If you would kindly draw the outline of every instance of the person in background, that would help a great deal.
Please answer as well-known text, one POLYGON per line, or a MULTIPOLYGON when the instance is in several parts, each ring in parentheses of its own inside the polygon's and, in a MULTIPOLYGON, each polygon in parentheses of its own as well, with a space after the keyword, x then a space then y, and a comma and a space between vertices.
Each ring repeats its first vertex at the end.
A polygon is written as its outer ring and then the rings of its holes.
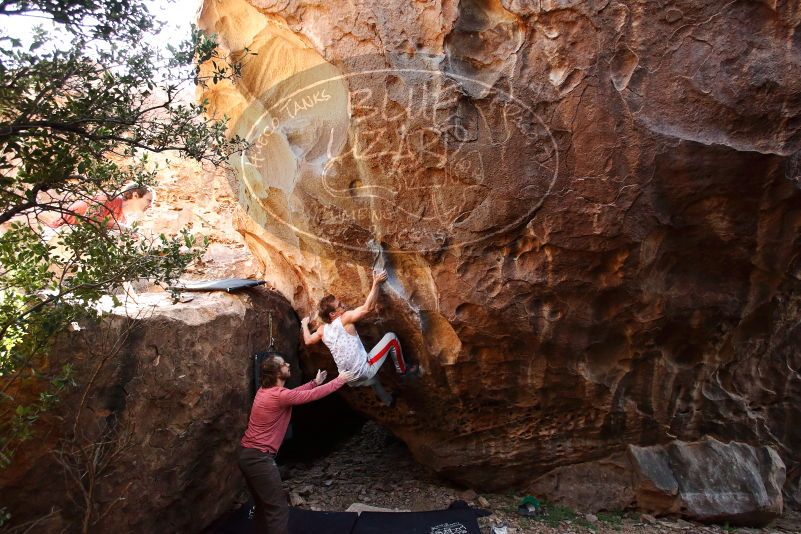
MULTIPOLYGON (((94 222, 105 225, 108 230, 120 230, 131 220, 139 217, 152 206, 154 193, 147 187, 135 183, 126 185, 119 194, 111 198, 104 195, 99 195, 88 201, 80 200, 69 204, 62 213, 54 217, 54 213, 47 213, 38 217, 43 224, 42 233, 42 240, 52 247, 52 254, 66 260, 74 254, 60 241, 59 236, 71 231, 71 228, 83 222, 94 222)), ((126 297, 134 299, 136 294, 132 282, 127 281, 121 284, 126 297)), ((60 273, 60 269, 50 268, 60 273)), ((51 199, 50 203, 58 202, 51 199)))
POLYGON ((363 305, 349 311, 334 295, 328 295, 320 301, 318 313, 321 319, 326 323, 312 334, 308 327, 310 318, 306 317, 301 322, 302 331, 305 344, 310 346, 322 340, 331 352, 340 373, 344 370, 354 371, 357 380, 350 384, 354 387, 363 386, 371 386, 381 401, 388 406, 393 405, 394 399, 382 386, 376 376, 381 366, 386 360, 387 355, 391 354, 396 371, 403 376, 416 375, 419 371, 419 365, 407 366, 397 336, 391 332, 385 334, 375 347, 368 353, 361 341, 354 325, 374 310, 381 284, 387 279, 387 271, 376 271, 372 287, 363 305))
POLYGON ((69 205, 63 214, 54 219, 43 222, 51 228, 58 228, 67 225, 76 225, 85 218, 99 222, 104 221, 109 229, 114 229, 126 224, 129 219, 140 216, 143 212, 151 207, 153 199, 153 193, 148 187, 132 184, 124 188, 119 195, 111 198, 101 195, 88 201, 79 200, 69 205))
POLYGON ((247 428, 240 442, 238 465, 245 478, 255 503, 255 520, 260 534, 287 534, 289 511, 275 457, 284 438, 291 416, 292 406, 311 402, 331 394, 353 379, 353 373, 341 372, 335 379, 322 386, 328 372, 318 370, 315 379, 294 389, 286 389, 283 384, 291 377, 290 365, 279 356, 272 356, 261 362, 261 385, 254 399, 247 428))

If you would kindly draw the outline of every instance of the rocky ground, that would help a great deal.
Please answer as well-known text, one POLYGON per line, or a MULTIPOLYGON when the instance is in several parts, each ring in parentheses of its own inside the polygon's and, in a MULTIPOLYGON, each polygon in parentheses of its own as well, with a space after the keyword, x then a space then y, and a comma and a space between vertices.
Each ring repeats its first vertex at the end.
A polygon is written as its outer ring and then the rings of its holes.
POLYGON ((516 515, 516 508, 523 496, 519 494, 478 494, 474 491, 449 486, 413 460, 405 446, 380 426, 368 421, 359 433, 350 438, 328 456, 313 462, 289 464, 284 467, 285 487, 295 505, 314 510, 343 511, 356 502, 390 509, 418 511, 445 508, 456 499, 466 500, 471 504, 491 511, 492 515, 479 519, 483 534, 493 534, 493 527, 506 527, 506 534, 533 532, 550 533, 705 533, 755 533, 801 532, 801 514, 791 511, 768 527, 762 529, 734 528, 723 525, 702 525, 675 518, 655 518, 635 512, 584 514, 562 507, 551 507, 549 517, 530 519, 516 515))

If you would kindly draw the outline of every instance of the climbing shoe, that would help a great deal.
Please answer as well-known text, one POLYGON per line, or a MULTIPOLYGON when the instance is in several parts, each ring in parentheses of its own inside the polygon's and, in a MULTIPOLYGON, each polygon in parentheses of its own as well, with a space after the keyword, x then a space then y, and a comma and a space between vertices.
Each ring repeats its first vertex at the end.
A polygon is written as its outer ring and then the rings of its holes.
POLYGON ((412 365, 408 366, 405 372, 400 375, 403 378, 418 376, 421 374, 421 368, 417 363, 412 365))

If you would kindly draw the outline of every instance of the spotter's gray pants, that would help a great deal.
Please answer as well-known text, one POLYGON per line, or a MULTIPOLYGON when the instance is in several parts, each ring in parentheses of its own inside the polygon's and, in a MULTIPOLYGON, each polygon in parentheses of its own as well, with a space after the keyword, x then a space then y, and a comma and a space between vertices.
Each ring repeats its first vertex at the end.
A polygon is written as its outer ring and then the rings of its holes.
POLYGON ((260 534, 288 534, 288 523, 289 511, 279 472, 273 455, 255 449, 240 447, 238 465, 244 476, 255 503, 255 522, 257 526, 256 532, 260 534))

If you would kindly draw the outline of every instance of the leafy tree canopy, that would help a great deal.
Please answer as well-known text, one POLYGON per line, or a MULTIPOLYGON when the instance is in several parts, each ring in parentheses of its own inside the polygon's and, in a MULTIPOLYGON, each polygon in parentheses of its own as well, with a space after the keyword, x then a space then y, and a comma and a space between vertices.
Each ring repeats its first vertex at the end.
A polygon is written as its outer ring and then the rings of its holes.
POLYGON ((143 237, 132 227, 116 224, 98 211, 77 210, 78 200, 94 206, 118 196, 127 184, 153 185, 156 176, 147 159, 148 154, 170 151, 182 157, 219 164, 242 147, 239 140, 225 140, 225 124, 204 118, 205 107, 179 95, 193 86, 237 77, 240 65, 220 56, 215 41, 194 29, 187 40, 164 51, 151 44, 160 27, 141 0, 0 0, 0 66, 0 281, 0 466, 8 464, 18 443, 30 436, 31 424, 54 400, 57 392, 71 381, 69 367, 56 376, 47 373, 39 363, 54 334, 76 319, 92 313, 93 304, 123 282, 146 277, 160 283, 175 279, 199 253, 199 248, 191 235, 143 237), (13 35, 14 21, 40 20, 42 24, 29 36, 13 35), (39 398, 23 401, 18 395, 20 384, 38 381, 39 398), (74 222, 52 231, 47 224, 68 219, 74 222), (215 66, 206 76, 196 67, 204 61, 215 66))

